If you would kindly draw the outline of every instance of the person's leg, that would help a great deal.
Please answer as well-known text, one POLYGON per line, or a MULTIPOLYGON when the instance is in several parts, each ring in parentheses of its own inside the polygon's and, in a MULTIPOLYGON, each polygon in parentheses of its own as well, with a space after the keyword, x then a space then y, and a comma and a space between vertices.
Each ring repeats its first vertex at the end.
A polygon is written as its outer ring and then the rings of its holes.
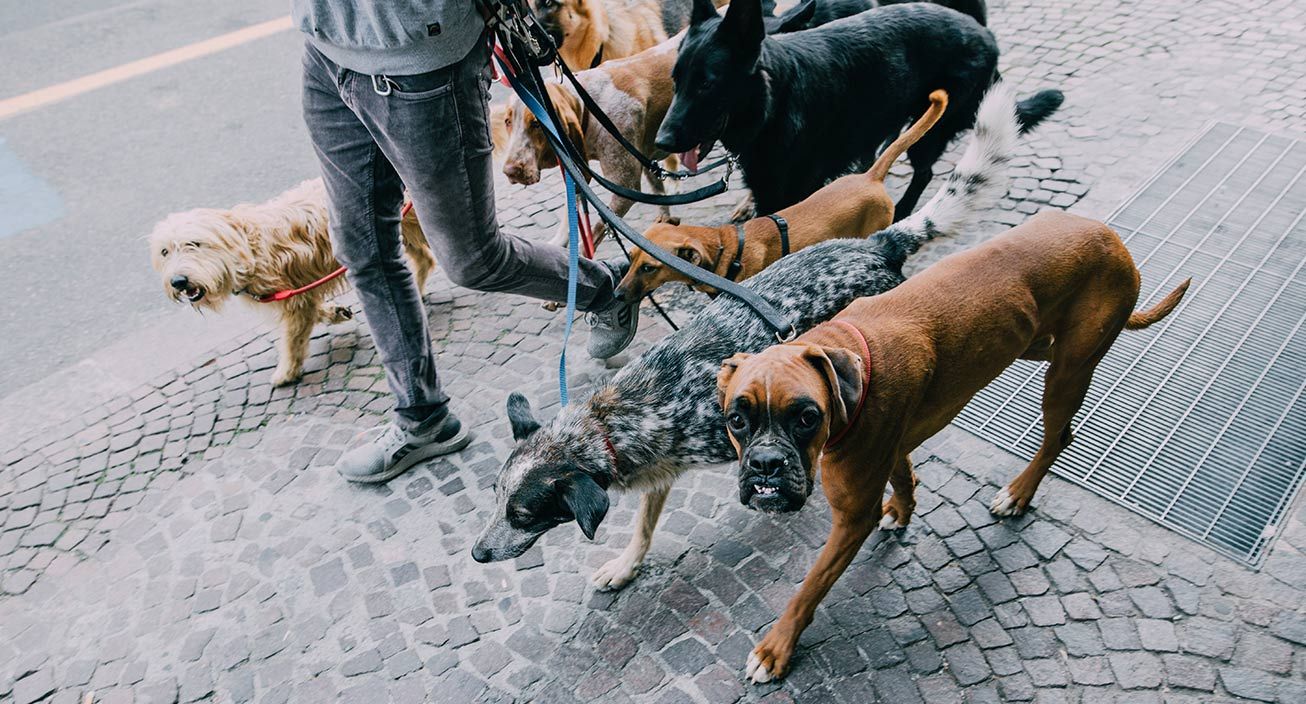
POLYGON ((348 269, 348 278, 356 289, 396 401, 397 424, 380 444, 375 441, 343 457, 339 470, 348 478, 363 481, 383 481, 412 465, 420 457, 452 449, 467 436, 447 411, 447 398, 439 388, 422 300, 403 256, 399 225, 403 185, 355 112, 353 102, 345 92, 353 74, 341 70, 313 48, 305 46, 303 106, 305 122, 319 159, 330 209, 330 233, 335 257, 348 269), (396 464, 395 452, 407 456, 408 462, 396 464), (420 444, 420 453, 403 447, 420 444))
MULTIPOLYGON (((362 86, 352 94, 358 113, 406 186, 423 229, 442 268, 455 284, 479 290, 515 293, 552 301, 566 299, 568 263, 566 250, 543 242, 535 242, 503 233, 497 223, 492 172, 492 147, 488 111, 488 68, 485 44, 478 43, 464 60, 445 69, 415 76, 378 77, 373 85, 362 86)), ((619 266, 584 259, 580 261, 576 300, 581 311, 597 311, 598 322, 591 338, 591 354, 595 353, 595 338, 602 342, 595 356, 610 356, 629 343, 637 323, 636 309, 619 303, 613 292, 622 272, 619 266)))

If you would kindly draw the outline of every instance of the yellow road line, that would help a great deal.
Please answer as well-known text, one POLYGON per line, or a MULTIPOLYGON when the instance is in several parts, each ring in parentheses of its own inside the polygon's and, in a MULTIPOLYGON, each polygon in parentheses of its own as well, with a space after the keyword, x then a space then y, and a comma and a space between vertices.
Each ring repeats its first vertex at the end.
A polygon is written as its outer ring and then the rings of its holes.
POLYGON ((103 87, 237 46, 290 29, 292 25, 290 18, 286 16, 124 64, 75 79, 0 101, 0 120, 65 100, 103 87))

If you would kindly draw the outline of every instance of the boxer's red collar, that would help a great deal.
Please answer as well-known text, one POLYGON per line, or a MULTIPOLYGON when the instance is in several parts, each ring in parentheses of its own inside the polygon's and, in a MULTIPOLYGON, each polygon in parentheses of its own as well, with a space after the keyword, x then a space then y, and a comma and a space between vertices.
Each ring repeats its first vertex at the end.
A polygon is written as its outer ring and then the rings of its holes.
MULTIPOLYGON (((871 357, 868 342, 862 332, 854 325, 844 320, 831 320, 830 324, 838 325, 852 332, 860 344, 864 363, 865 375, 863 386, 856 405, 851 413, 845 426, 836 436, 828 440, 822 451, 830 449, 842 441, 855 424, 863 409, 868 395, 871 381, 871 357)), ((838 388, 833 391, 838 394, 838 388)))

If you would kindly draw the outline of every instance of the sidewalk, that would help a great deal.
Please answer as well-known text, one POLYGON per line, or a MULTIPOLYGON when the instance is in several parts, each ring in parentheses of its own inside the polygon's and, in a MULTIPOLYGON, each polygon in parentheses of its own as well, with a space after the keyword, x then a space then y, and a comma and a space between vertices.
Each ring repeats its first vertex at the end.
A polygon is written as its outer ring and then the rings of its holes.
MULTIPOLYGON (((564 526, 516 561, 481 567, 467 554, 492 502, 490 484, 512 444, 502 405, 509 391, 523 391, 546 416, 556 412, 562 318, 527 300, 454 288, 438 273, 426 300, 446 385, 476 440, 456 457, 425 464, 383 487, 342 483, 329 466, 359 431, 382 422, 391 403, 367 328, 359 319, 318 331, 304 382, 285 390, 267 385, 275 358, 270 333, 235 322, 212 340, 217 347, 136 384, 94 365, 0 407, 0 428, 24 429, 0 445, 0 702, 78 702, 92 689, 98 702, 536 701, 670 702, 1306 701, 1306 509, 1300 500, 1263 568, 1257 573, 1059 479, 1045 481, 1035 511, 1017 520, 994 521, 986 501, 1024 463, 953 427, 915 453, 921 484, 917 518, 902 539, 874 537, 818 610, 787 680, 762 687, 743 683, 743 659, 799 583, 829 529, 829 513, 818 493, 801 515, 777 521, 738 506, 727 467, 688 474, 672 493, 644 572, 617 595, 593 591, 586 579, 629 538, 635 497, 615 502, 594 544, 564 526), (95 406, 64 421, 54 407, 93 398, 95 406)), ((1211 119, 1306 133, 1306 8, 1290 0, 1210 4, 1028 1, 991 3, 991 25, 1003 46, 1003 76, 1023 94, 1049 86, 1066 90, 1065 108, 1021 144, 1008 197, 973 234, 931 245, 912 264, 916 269, 1051 206, 1102 218, 1211 119)), ((529 189, 499 183, 502 222, 531 237, 550 237, 563 197, 554 176, 529 189)), ((584 359, 582 324, 570 356, 574 397, 612 370, 584 359)), ((685 222, 720 222, 733 206, 734 193, 679 211, 685 222)), ((632 355, 666 333, 648 308, 632 355)), ((672 305, 682 319, 702 301, 685 292, 672 305)))

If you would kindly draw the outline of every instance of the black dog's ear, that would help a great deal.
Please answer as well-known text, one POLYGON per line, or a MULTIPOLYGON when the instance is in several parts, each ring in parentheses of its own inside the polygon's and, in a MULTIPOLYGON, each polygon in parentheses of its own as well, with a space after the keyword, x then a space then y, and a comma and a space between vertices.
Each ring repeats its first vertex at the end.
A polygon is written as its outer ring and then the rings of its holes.
POLYGON ((692 10, 690 21, 691 24, 699 24, 707 20, 718 17, 717 11, 713 0, 694 0, 692 10))
POLYGON ((529 436, 540 429, 540 425, 534 418, 528 401, 522 394, 514 392, 507 398, 507 412, 514 440, 519 441, 529 436))
POLYGON ((606 515, 609 508, 609 498, 605 490, 587 474, 579 473, 575 478, 568 480, 563 500, 574 516, 582 531, 588 539, 594 539, 597 528, 606 515))
POLYGON ((798 31, 808 28, 815 14, 816 8, 815 0, 807 0, 787 11, 780 19, 779 26, 775 33, 786 33, 798 31))
POLYGON ((728 7, 721 26, 725 36, 733 37, 744 42, 746 46, 760 45, 765 35, 763 16, 760 0, 733 0, 728 7))

